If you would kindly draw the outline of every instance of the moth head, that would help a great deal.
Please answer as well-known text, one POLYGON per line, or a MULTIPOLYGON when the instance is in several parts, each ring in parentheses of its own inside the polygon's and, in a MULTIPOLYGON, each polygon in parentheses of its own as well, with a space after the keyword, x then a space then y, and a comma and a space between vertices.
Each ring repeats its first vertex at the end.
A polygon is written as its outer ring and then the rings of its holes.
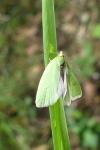
POLYGON ((60 64, 61 66, 64 65, 65 61, 64 59, 64 55, 63 51, 60 51, 59 56, 58 54, 60 64))

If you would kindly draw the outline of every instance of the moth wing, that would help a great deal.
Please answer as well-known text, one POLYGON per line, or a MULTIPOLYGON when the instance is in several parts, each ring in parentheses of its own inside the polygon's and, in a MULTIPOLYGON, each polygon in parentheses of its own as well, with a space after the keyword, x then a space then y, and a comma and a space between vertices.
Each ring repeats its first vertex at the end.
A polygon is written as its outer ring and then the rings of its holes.
POLYGON ((40 80, 40 81, 37 92, 36 99, 36 106, 39 107, 46 107, 52 105, 57 101, 60 96, 61 96, 62 92, 60 89, 62 82, 60 78, 60 64, 57 57, 55 57, 47 66, 40 80))
POLYGON ((70 106, 71 104, 71 100, 69 90, 68 85, 67 87, 67 94, 65 95, 64 102, 65 105, 70 106))
POLYGON ((67 67, 64 75, 65 80, 64 78, 66 90, 66 92, 64 96, 64 104, 69 106, 71 103, 71 99, 68 86, 68 69, 67 67))
POLYGON ((69 96, 72 101, 73 101, 81 97, 82 96, 82 92, 80 84, 78 80, 70 68, 69 67, 68 74, 68 84, 69 96))

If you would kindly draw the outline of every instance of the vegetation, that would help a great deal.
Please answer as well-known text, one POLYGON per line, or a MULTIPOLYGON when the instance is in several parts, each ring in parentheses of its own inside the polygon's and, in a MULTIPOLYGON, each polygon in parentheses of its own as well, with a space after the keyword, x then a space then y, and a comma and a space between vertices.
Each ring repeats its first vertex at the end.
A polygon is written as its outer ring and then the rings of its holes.
MULTIPOLYGON (((40 110, 36 109, 34 102, 37 87, 41 74, 44 69, 42 65, 43 63, 42 38, 41 15, 41 5, 40 1, 27 0, 23 1, 8 0, 1 0, 0 3, 0 149, 5 150, 28 150, 37 149, 44 150, 53 149, 51 137, 50 124, 48 115, 48 111, 46 109, 40 110)), ((84 93, 82 100, 76 102, 72 104, 71 108, 65 108, 67 120, 68 120, 68 126, 70 130, 69 134, 71 141, 72 149, 88 150, 99 150, 100 144, 100 136, 99 138, 100 130, 99 122, 100 118, 99 113, 100 95, 99 90, 100 92, 100 73, 100 63, 99 65, 100 56, 99 52, 100 46, 99 39, 100 41, 100 27, 99 18, 100 14, 99 6, 96 0, 92 0, 88 2, 82 1, 73 1, 75 0, 65 2, 57 1, 55 0, 57 24, 58 42, 58 49, 65 50, 65 53, 72 65, 72 66, 80 80, 81 81, 84 93)))

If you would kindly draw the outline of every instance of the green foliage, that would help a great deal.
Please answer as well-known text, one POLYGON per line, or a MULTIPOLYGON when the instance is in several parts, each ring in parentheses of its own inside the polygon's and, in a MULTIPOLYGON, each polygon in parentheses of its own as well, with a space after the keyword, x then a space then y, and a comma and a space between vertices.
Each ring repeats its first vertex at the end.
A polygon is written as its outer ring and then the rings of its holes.
POLYGON ((75 61, 78 65, 80 69, 80 76, 84 78, 88 78, 92 76, 95 71, 95 65, 94 67, 96 59, 94 54, 93 51, 93 47, 92 42, 86 42, 83 47, 83 56, 81 57, 77 57, 77 59, 75 61))
MULTIPOLYGON (((0 150, 27 150, 34 149, 34 138, 35 140, 35 145, 43 142, 42 137, 40 140, 36 133, 34 134, 34 122, 33 122, 36 117, 37 112, 33 105, 32 99, 33 99, 32 95, 34 92, 32 87, 30 87, 30 82, 27 76, 30 66, 33 67, 35 61, 32 55, 30 58, 26 53, 27 43, 24 39, 20 40, 21 36, 19 33, 20 31, 23 32, 23 28, 27 25, 32 25, 31 23, 34 19, 34 15, 40 14, 41 2, 38 0, 35 1, 31 0, 22 0, 18 1, 14 0, 0 0, 0 150)), ((87 108, 82 112, 81 107, 80 110, 73 111, 73 121, 71 124, 74 131, 79 137, 80 141, 81 149, 88 149, 93 150, 97 149, 100 145, 100 143, 98 147, 98 141, 100 141, 100 136, 99 138, 100 130, 100 126, 98 122, 94 116, 88 116, 87 108), (87 114, 83 112, 87 112, 87 114)), ((90 35, 93 39, 97 41, 100 37, 100 26, 98 22, 97 24, 96 17, 96 7, 94 13, 89 6, 90 4, 93 8, 95 6, 90 1, 86 5, 86 10, 84 9, 80 14, 80 12, 74 4, 78 2, 71 1, 71 7, 69 7, 70 0, 63 1, 59 0, 55 0, 57 6, 60 13, 62 7, 63 9, 62 13, 65 19, 64 24, 69 23, 76 24, 77 18, 81 18, 81 14, 85 15, 84 14, 84 10, 88 13, 90 19, 89 24, 91 28, 91 17, 94 21, 93 26, 90 31, 90 35), (64 7, 68 6, 68 11, 69 13, 67 18, 67 11, 64 7), (75 12, 77 14, 75 18, 74 16, 75 12), (74 10, 77 9, 77 12, 74 10)), ((94 41, 90 40, 90 42, 84 43, 84 47, 81 58, 79 57, 75 60, 80 68, 80 75, 82 78, 82 80, 91 77, 95 70, 96 69, 94 65, 96 60, 94 53, 94 41)), ((57 103, 58 107, 56 114, 54 110, 51 115, 57 118, 57 114, 61 114, 62 108, 60 112, 59 103, 57 103)), ((57 53, 51 53, 53 48, 52 44, 49 44, 51 50, 50 55, 51 59, 55 57, 57 53)), ((64 38, 70 42, 70 37, 69 35, 64 38)), ((56 43, 52 36, 51 37, 51 41, 56 43)), ((51 24, 51 18, 48 18, 49 24, 51 24)), ((71 43, 74 48, 74 39, 71 43)), ((36 126, 35 132, 39 129, 36 126)), ((57 27, 59 33, 59 23, 57 27)), ((37 61, 39 61, 39 57, 36 57, 37 61)), ((46 135, 50 132, 46 130, 46 135)), ((58 123, 57 125, 58 129, 60 129, 58 123)), ((58 136, 60 133, 56 135, 58 141, 58 136)), ((85 23, 81 25, 85 27, 85 23)), ((59 123, 63 126, 63 122, 59 123)), ((67 42, 66 45, 62 45, 67 47, 67 42)), ((63 44, 63 39, 61 39, 61 40, 63 44)), ((34 41, 28 41, 31 43, 34 41)), ((32 81, 34 85, 35 81, 32 81)), ((99 45, 98 48, 98 53, 99 51, 99 45)), ((38 124, 40 125, 41 120, 38 124)), ((52 109, 55 110, 55 107, 52 109)), ((39 133, 40 135, 40 128, 39 133)), ((60 136, 59 139, 60 142, 60 136)))
POLYGON ((92 27, 92 36, 95 38, 100 39, 100 24, 96 24, 96 25, 92 27))
POLYGON ((84 131, 83 138, 83 146, 86 147, 93 149, 97 150, 95 149, 97 149, 98 142, 98 138, 97 134, 93 132, 94 131, 87 129, 89 130, 84 131))
MULTIPOLYGON (((99 138, 100 132, 100 130, 99 121, 94 117, 88 115, 90 114, 82 112, 81 111, 77 109, 75 110, 71 109, 69 112, 70 113, 66 115, 70 115, 70 117, 74 119, 70 120, 69 118, 69 123, 73 132, 75 132, 79 137, 81 147, 83 147, 85 149, 93 150, 97 150, 99 146, 99 142, 100 136, 99 138)), ((68 110, 67 112, 68 113, 68 110)))
POLYGON ((35 111, 32 106, 32 101, 30 97, 24 96, 25 97, 21 96, 24 94, 25 95, 23 92, 23 90, 21 91, 20 92, 21 88, 24 88, 24 93, 25 91, 24 85, 20 87, 20 86, 19 82, 11 78, 5 78, 0 80, 0 149, 5 150, 14 150, 12 149, 19 150, 27 150, 29 149, 28 145, 31 141, 32 134, 31 133, 29 129, 27 129, 28 121, 29 123, 31 119, 35 117, 35 111), (27 136, 27 135, 30 137, 29 139, 27 136))
POLYGON ((36 112, 32 105, 32 99, 29 93, 33 89, 31 89, 27 80, 28 80, 27 73, 28 67, 27 62, 28 58, 24 49, 25 44, 22 42, 18 43, 16 39, 15 34, 17 31, 22 22, 16 17, 17 18, 10 16, 13 14, 8 14, 10 15, 7 20, 2 20, 2 22, 0 22, 0 149, 5 150, 28 150, 30 149, 30 145, 32 138, 32 134, 30 131, 29 122, 36 116, 36 112))

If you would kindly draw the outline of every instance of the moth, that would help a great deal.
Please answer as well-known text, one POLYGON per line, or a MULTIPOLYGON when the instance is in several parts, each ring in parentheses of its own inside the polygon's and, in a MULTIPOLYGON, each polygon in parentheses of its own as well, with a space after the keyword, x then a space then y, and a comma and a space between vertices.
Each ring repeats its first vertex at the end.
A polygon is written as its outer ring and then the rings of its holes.
POLYGON ((76 77, 72 71, 68 63, 65 62, 64 55, 62 51, 61 51, 57 57, 56 57, 52 60, 50 62, 47 66, 43 73, 38 86, 36 97, 36 107, 47 107, 52 105, 57 102, 57 100, 61 97, 65 104, 67 104, 68 106, 72 103, 70 102, 73 101, 81 97, 82 96, 82 92, 81 89, 80 84, 76 77))

